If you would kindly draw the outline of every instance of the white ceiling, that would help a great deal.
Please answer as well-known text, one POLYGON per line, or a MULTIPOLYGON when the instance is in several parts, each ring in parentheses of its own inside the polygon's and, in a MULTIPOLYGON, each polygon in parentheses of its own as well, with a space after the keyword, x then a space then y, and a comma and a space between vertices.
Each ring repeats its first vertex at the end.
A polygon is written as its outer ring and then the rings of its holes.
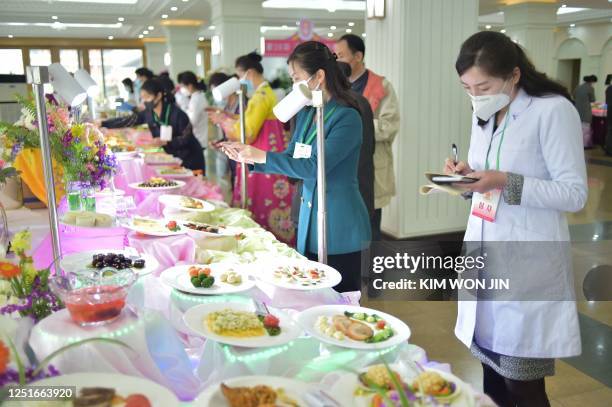
MULTIPOLYGON (((164 13, 171 19, 196 19, 205 21, 198 35, 209 37, 213 31, 208 29, 211 11, 208 0, 0 0, 0 36, 29 37, 105 38, 112 35, 115 39, 124 38, 135 39, 146 30, 150 32, 144 37, 159 37, 164 35, 160 24, 164 13), (58 16, 57 20, 53 20, 51 16, 58 16), (149 26, 155 27, 151 30, 147 30, 149 26), (172 7, 178 8, 173 12, 172 7)), ((347 10, 342 9, 343 1, 353 9, 357 5, 365 3, 365 0, 267 0, 273 3, 283 3, 291 8, 263 8, 261 15, 262 26, 275 28, 262 33, 266 37, 288 37, 294 30, 296 20, 300 18, 311 18, 314 22, 316 31, 323 36, 332 31, 336 37, 346 32, 349 22, 355 23, 350 29, 358 35, 364 31, 363 11, 347 10), (324 8, 294 8, 307 2, 309 6, 317 5, 324 8), (338 8, 334 13, 327 10, 331 8, 338 8), (336 26, 336 30, 331 30, 329 26, 336 26), (288 29, 280 29, 284 24, 288 29)), ((559 24, 580 23, 599 23, 610 20, 612 16, 612 2, 605 0, 558 0, 559 4, 565 4, 569 7, 589 8, 589 10, 559 16, 559 24)), ((499 14, 507 0, 480 0, 480 25, 490 24, 495 27, 503 25, 503 15, 499 14)))

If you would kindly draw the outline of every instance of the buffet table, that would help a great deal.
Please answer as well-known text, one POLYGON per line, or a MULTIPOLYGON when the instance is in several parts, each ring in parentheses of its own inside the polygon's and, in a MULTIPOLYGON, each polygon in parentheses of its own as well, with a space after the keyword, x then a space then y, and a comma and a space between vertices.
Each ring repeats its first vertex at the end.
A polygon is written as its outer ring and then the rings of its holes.
MULTIPOLYGON (((229 250, 223 250, 205 241, 198 241, 185 234, 162 237, 145 236, 120 226, 98 229, 61 225, 62 255, 92 250, 121 249, 130 248, 155 259, 159 266, 149 274, 141 275, 131 289, 124 309, 117 319, 103 326, 83 327, 74 323, 66 309, 56 312, 33 326, 21 345, 28 344, 40 361, 61 347, 88 338, 108 338, 120 340, 125 346, 96 342, 92 342, 67 350, 53 361, 54 366, 64 375, 88 372, 120 374, 145 378, 168 389, 186 405, 216 405, 204 401, 220 382, 247 375, 279 376, 296 379, 328 390, 342 406, 353 405, 354 373, 374 364, 388 362, 396 371, 417 373, 431 368, 449 375, 450 366, 428 361, 424 350, 405 341, 392 346, 382 346, 374 350, 360 350, 329 344, 303 332, 292 340, 282 345, 259 348, 236 347, 205 339, 186 326, 183 316, 195 306, 212 307, 216 304, 241 304, 262 303, 292 318, 311 307, 323 305, 359 306, 360 292, 338 293, 330 287, 307 291, 283 288, 258 280, 248 291, 224 295, 194 295, 174 289, 163 283, 159 274, 172 266, 195 264, 227 264, 239 266, 256 274, 259 262, 276 258, 303 259, 294 249, 276 240, 272 234, 259 227, 244 210, 229 208, 218 202, 215 209, 209 212, 182 214, 169 212, 158 202, 159 194, 132 190, 128 184, 142 181, 155 174, 155 167, 146 164, 140 156, 120 161, 120 170, 115 179, 115 186, 133 200, 134 206, 126 209, 130 216, 162 217, 166 215, 225 226, 238 236, 229 250)), ((216 201, 222 200, 219 188, 198 177, 189 178, 179 194, 216 201)), ((455 379, 462 392, 451 405, 493 405, 486 397, 475 392, 470 385, 455 379)), ((33 256, 37 267, 46 267, 52 263, 49 236, 34 251, 33 256)), ((117 211, 116 196, 98 196, 97 207, 117 211)), ((67 210, 63 203, 59 212, 67 210)))

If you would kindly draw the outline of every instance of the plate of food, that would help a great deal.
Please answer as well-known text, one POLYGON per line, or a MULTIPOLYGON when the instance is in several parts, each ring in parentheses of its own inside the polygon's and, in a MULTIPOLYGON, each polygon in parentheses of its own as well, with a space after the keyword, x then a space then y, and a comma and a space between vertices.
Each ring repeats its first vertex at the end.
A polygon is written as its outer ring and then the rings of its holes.
POLYGON ((211 203, 204 200, 192 197, 180 195, 167 194, 159 197, 159 202, 168 207, 185 211, 196 212, 209 212, 214 210, 215 206, 211 203))
POLYGON ((125 191, 121 189, 115 189, 114 191, 109 188, 105 188, 105 189, 98 191, 96 191, 95 196, 98 197, 102 198, 113 197, 118 197, 123 196, 125 195, 125 191))
POLYGON ((251 348, 263 348, 283 345, 299 337, 302 331, 298 325, 286 314, 279 309, 269 308, 268 312, 258 312, 254 302, 226 302, 218 303, 202 304, 188 309, 183 316, 183 320, 189 329, 196 334, 217 342, 235 346, 251 348))
POLYGON ((257 278, 264 282, 283 288, 295 290, 313 290, 333 287, 340 283, 342 279, 341 274, 333 268, 324 264, 304 259, 286 258, 280 258, 270 261, 264 261, 258 264, 259 271, 257 274, 257 278))
POLYGON ((427 368, 416 373, 400 364, 393 364, 385 366, 384 364, 376 364, 360 370, 356 373, 349 373, 341 374, 339 379, 331 386, 330 393, 335 394, 343 405, 353 405, 357 407, 364 407, 401 406, 401 398, 405 397, 410 403, 416 405, 421 402, 427 405, 436 403, 441 405, 458 406, 473 405, 473 395, 468 391, 461 390, 468 387, 458 378, 451 374, 440 370, 427 368))
POLYGON ((159 266, 158 261, 152 256, 145 254, 141 255, 134 251, 125 250, 103 249, 92 250, 64 255, 61 261, 61 265, 65 272, 82 272, 88 270, 101 270, 107 267, 112 267, 120 270, 127 268, 131 269, 140 276, 149 274, 156 270, 159 266))
POLYGON ((186 233, 186 230, 180 226, 175 220, 154 219, 141 217, 133 217, 125 226, 125 227, 138 233, 151 236, 161 237, 178 235, 186 233))
MULTIPOLYGON (((57 376, 44 379, 31 383, 31 386, 41 386, 45 387, 54 386, 76 386, 76 400, 66 400, 62 402, 54 402, 47 405, 60 406, 95 406, 132 407, 179 407, 179 399, 168 389, 148 379, 114 373, 94 373, 84 372, 57 376)), ((24 406, 28 406, 32 403, 22 402, 24 406)))
POLYGON ((169 154, 161 152, 155 152, 151 153, 145 153, 145 163, 151 165, 181 165, 182 161, 181 159, 173 156, 169 154))
POLYGON ((218 263, 214 263, 209 265, 185 265, 175 266, 162 272, 160 276, 162 282, 175 289, 184 292, 201 295, 208 295, 229 294, 241 292, 251 289, 255 284, 253 279, 238 266, 218 263))
POLYGON ((408 340, 411 333, 410 329, 404 322, 393 316, 376 310, 357 306, 333 305, 322 305, 306 309, 297 316, 298 323, 303 327, 308 334, 324 342, 334 345, 349 348, 366 350, 386 348, 400 344, 408 340))
POLYGON ((193 407, 229 407, 262 406, 294 407, 307 405, 301 396, 312 388, 310 384, 294 379, 276 376, 243 376, 229 379, 209 386, 193 402, 193 407))
POLYGON ((188 178, 193 176, 193 171, 189 169, 185 168, 181 166, 176 165, 174 166, 168 166, 157 168, 156 172, 159 177, 168 178, 188 178))
POLYGON ((91 228, 105 228, 114 227, 114 218, 107 214, 85 211, 68 211, 61 217, 60 223, 64 225, 91 228))
POLYGON ((148 191, 167 191, 179 189, 185 185, 185 182, 178 180, 167 180, 163 178, 155 177, 151 177, 147 181, 130 183, 129 187, 133 189, 148 191))
POLYGON ((183 221, 180 226, 186 228, 187 234, 195 239, 199 239, 203 238, 225 236, 230 236, 234 234, 223 226, 215 226, 203 223, 191 221, 183 221))

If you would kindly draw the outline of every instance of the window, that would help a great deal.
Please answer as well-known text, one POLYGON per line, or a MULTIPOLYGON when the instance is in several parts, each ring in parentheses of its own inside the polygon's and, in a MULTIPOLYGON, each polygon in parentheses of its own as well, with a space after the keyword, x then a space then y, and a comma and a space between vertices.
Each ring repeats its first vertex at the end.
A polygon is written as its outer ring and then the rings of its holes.
POLYGON ((3 61, 0 65, 0 74, 7 74, 22 75, 25 73, 23 63, 22 53, 21 49, 0 49, 0 61, 3 61))
MULTIPOLYGON (((127 77, 134 79, 136 69, 143 66, 143 53, 141 49, 104 49, 102 54, 105 93, 108 100, 114 101, 115 98, 120 96, 123 87, 122 80, 127 77)), ((90 65, 92 68, 90 55, 90 65)))
POLYGON ((196 55, 196 62, 197 70, 196 74, 203 77, 205 74, 206 70, 204 59, 204 50, 200 49, 198 49, 196 55))
POLYGON ((59 56, 60 64, 62 64, 68 72, 73 73, 80 68, 79 59, 79 55, 78 50, 74 49, 61 49, 59 52, 59 56))
POLYGON ((51 56, 51 51, 48 49, 29 49, 30 65, 33 66, 47 66, 52 63, 51 56))

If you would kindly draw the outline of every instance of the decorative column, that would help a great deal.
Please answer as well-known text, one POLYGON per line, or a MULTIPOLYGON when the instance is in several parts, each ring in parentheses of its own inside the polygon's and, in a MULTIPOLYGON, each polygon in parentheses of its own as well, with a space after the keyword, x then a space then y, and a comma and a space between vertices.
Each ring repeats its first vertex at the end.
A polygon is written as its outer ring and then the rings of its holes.
POLYGON ((223 67, 233 69, 235 60, 239 56, 256 50, 260 53, 261 21, 262 8, 260 1, 244 0, 225 1, 221 0, 209 0, 212 11, 211 23, 215 28, 211 41, 212 53, 212 69, 223 67))
POLYGON ((368 68, 385 77, 391 82, 398 96, 401 119, 401 129, 393 146, 397 193, 390 205, 383 209, 382 227, 384 231, 398 238, 444 233, 462 230, 466 227, 469 204, 460 198, 440 194, 424 197, 419 195, 418 187, 427 181, 423 174, 427 171, 442 171, 444 158, 451 156, 451 143, 458 144, 461 159, 467 159, 471 122, 471 111, 468 97, 459 82, 454 65, 461 43, 477 30, 478 0, 386 0, 386 18, 366 21, 366 48, 365 61, 368 68))
POLYGON ((556 67, 554 63, 555 51, 554 31, 557 21, 557 12, 559 5, 554 2, 548 3, 544 2, 532 3, 527 2, 504 7, 504 13, 505 27, 508 35, 526 49, 528 55, 538 70, 546 73, 553 78, 556 73, 556 67))
POLYGON ((174 80, 179 72, 188 71, 197 72, 196 58, 198 41, 198 32, 203 22, 200 20, 168 20, 161 22, 166 34, 167 44, 167 52, 169 52, 171 61, 169 68, 170 75, 174 80))
POLYGON ((164 63, 164 55, 167 51, 165 38, 148 38, 143 40, 145 49, 146 61, 146 67, 148 68, 156 74, 163 70, 169 69, 164 63))

